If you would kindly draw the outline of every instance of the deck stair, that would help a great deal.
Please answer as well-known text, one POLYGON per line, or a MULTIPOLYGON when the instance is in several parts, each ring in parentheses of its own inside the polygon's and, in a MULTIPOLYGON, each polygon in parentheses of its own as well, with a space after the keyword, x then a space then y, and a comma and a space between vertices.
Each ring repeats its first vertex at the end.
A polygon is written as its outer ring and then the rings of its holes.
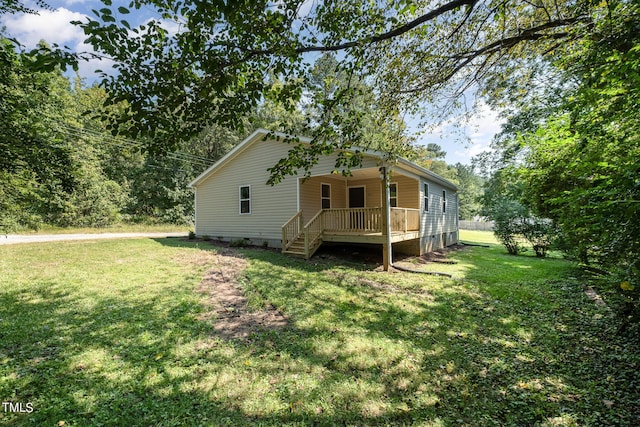
POLYGON ((303 234, 302 234, 289 245, 287 249, 283 250, 283 253, 294 256, 299 257, 305 258, 305 238, 303 234))

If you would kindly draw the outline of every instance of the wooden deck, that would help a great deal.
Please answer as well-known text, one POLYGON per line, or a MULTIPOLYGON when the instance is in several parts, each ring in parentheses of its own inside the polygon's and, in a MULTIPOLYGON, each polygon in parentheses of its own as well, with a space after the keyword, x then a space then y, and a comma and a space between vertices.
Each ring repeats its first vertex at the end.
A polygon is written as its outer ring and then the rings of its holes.
MULTIPOLYGON (((382 232, 382 208, 359 208, 325 209, 318 212, 306 225, 300 211, 282 227, 282 242, 283 252, 303 257, 309 259, 323 242, 366 243, 385 243, 385 237, 382 232)), ((391 208, 391 242, 395 243, 419 238, 420 232, 420 213, 419 209, 399 208, 391 208)))
MULTIPOLYGON (((381 232, 367 232, 363 233, 353 232, 323 232, 322 240, 326 242, 362 243, 378 243, 382 244, 386 242, 384 236, 381 232)), ((419 238, 419 231, 409 231, 405 232, 399 231, 392 231, 391 236, 391 242, 395 243, 419 238)))

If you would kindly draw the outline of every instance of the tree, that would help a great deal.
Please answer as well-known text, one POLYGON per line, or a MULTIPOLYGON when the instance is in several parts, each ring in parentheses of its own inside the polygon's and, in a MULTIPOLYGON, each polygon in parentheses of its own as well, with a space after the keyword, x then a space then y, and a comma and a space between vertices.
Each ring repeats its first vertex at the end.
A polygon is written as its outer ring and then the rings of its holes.
MULTIPOLYGON (((457 96, 476 83, 482 86, 493 76, 510 75, 521 69, 521 60, 566 51, 572 42, 588 36, 594 17, 605 7, 585 0, 559 3, 545 0, 505 2, 501 1, 454 0, 435 4, 431 1, 345 2, 328 1, 309 4, 303 0, 235 2, 231 3, 188 0, 134 1, 131 7, 153 8, 162 19, 153 19, 138 27, 132 27, 125 19, 130 10, 124 7, 106 7, 95 11, 96 18, 79 23, 96 49, 116 62, 117 75, 104 75, 104 84, 112 95, 112 102, 129 101, 127 113, 111 116, 111 130, 135 136, 142 134, 150 136, 153 147, 174 147, 213 123, 242 130, 242 119, 266 97, 292 109, 301 101, 311 70, 309 55, 325 52, 341 52, 340 71, 353 80, 367 81, 382 122, 408 111, 416 111, 424 101, 430 102, 446 92, 452 101, 439 111, 444 114, 456 105, 457 96), (171 34, 162 22, 177 24, 181 29, 171 34), (267 75, 273 75, 282 85, 278 86, 267 75)), ((348 86, 332 99, 318 125, 304 133, 313 136, 313 144, 290 151, 288 162, 291 167, 272 168, 272 182, 277 182, 292 171, 312 165, 312 158, 337 150, 366 144, 361 113, 347 108, 358 95, 358 89, 348 86)), ((340 165, 348 168, 358 163, 359 156, 344 156, 340 165)), ((389 155, 393 158, 398 147, 390 146, 389 155)))
MULTIPOLYGON (((24 2, 19 0, 0 0, 0 15, 3 14, 9 13, 13 14, 17 13, 38 14, 37 10, 25 6, 24 2)), ((45 2, 41 0, 36 0, 35 2, 38 7, 44 9, 51 9, 51 7, 45 2)))
POLYGON ((504 85, 501 90, 511 93, 509 106, 520 111, 510 118, 502 135, 493 142, 496 156, 488 162, 497 173, 490 181, 495 184, 508 170, 521 189, 517 199, 528 205, 537 215, 552 219, 560 228, 565 250, 577 257, 583 264, 592 264, 613 274, 611 282, 632 301, 636 315, 640 312, 640 299, 637 291, 640 285, 640 226, 637 220, 640 212, 640 121, 636 112, 640 101, 640 20, 640 4, 622 1, 609 3, 606 12, 597 16, 590 29, 591 37, 577 40, 566 56, 550 58, 544 65, 546 79, 544 83, 529 78, 519 82, 530 89, 523 92, 536 96, 521 96, 504 85))
POLYGON ((455 164, 457 183, 459 187, 459 219, 472 220, 475 216, 480 214, 481 209, 481 205, 480 201, 483 193, 483 186, 484 180, 476 174, 473 167, 459 163, 455 164))
POLYGON ((46 204, 60 192, 70 191, 73 187, 73 172, 69 166, 72 162, 69 148, 55 131, 58 121, 62 119, 67 107, 66 103, 65 80, 56 72, 32 72, 29 68, 31 58, 27 55, 16 52, 14 43, 4 38, 0 38, 0 113, 2 117, 0 124, 0 184, 2 188, 0 194, 0 223, 8 230, 14 229, 22 224, 37 226, 42 220, 42 209, 38 207, 46 204))

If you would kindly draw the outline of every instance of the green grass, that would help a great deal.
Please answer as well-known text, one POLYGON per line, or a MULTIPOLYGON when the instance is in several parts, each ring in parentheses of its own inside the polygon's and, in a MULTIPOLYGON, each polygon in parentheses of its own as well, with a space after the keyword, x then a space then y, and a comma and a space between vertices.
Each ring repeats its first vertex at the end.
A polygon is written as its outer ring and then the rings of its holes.
MULTIPOLYGON (((274 252, 247 248, 238 251, 250 262, 240 281, 252 298, 252 305, 273 304, 290 318, 287 329, 256 334, 247 342, 227 342, 212 334, 212 324, 201 320, 205 299, 196 289, 204 271, 215 267, 214 246, 165 238, 127 240, 0 246, 0 400, 34 404, 31 414, 0 413, 0 424, 11 425, 140 425, 423 425, 428 426, 637 425, 640 353, 637 344, 616 335, 614 315, 589 301, 572 264, 559 259, 508 256, 502 247, 470 248, 450 255, 458 264, 436 266, 454 273, 454 280, 407 273, 379 273, 371 266, 314 258, 309 262, 288 258, 274 252)), ((473 240, 488 239, 485 233, 473 240)))
POLYGON ((37 230, 22 230, 13 234, 97 234, 104 233, 147 232, 187 232, 194 227, 171 224, 132 224, 121 223, 106 227, 97 228, 93 227, 58 227, 45 224, 37 230))

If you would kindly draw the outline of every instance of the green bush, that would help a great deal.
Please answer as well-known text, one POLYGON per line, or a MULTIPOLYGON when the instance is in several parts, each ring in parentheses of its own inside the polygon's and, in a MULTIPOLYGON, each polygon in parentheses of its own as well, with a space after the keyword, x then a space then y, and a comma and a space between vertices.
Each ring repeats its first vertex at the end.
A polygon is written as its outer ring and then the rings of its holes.
POLYGON ((486 212, 487 216, 494 221, 494 233, 499 241, 504 245, 509 254, 517 255, 527 250, 522 242, 527 241, 532 247, 537 257, 545 257, 553 241, 557 240, 560 232, 550 219, 533 216, 528 209, 516 200, 503 199, 495 201, 486 212))
POLYGON ((228 244, 232 247, 245 247, 250 245, 251 243, 249 240, 245 239, 236 239, 238 240, 233 240, 228 244))
POLYGON ((510 255, 517 255, 527 249, 522 245, 521 230, 522 224, 527 216, 527 209, 517 201, 513 200, 502 199, 497 201, 489 208, 487 213, 489 218, 494 221, 494 233, 499 241, 504 245, 510 255))

